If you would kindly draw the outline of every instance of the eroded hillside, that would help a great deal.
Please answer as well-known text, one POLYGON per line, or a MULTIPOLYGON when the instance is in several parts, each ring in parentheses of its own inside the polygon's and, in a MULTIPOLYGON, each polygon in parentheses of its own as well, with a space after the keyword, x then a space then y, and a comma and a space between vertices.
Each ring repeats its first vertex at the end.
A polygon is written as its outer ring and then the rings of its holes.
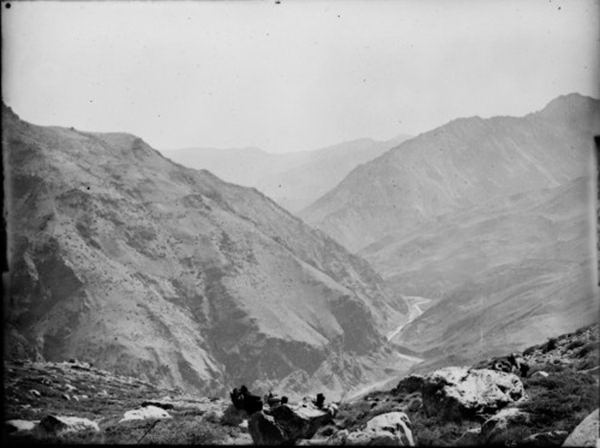
POLYGON ((208 172, 185 168, 168 160, 137 137, 127 134, 101 134, 61 128, 36 126, 22 121, 8 109, 3 107, 3 151, 8 174, 7 196, 10 267, 7 355, 61 361, 72 357, 87 360, 118 373, 134 375, 159 384, 215 392, 239 383, 274 385, 282 382, 298 392, 312 386, 308 383, 327 384, 339 390, 366 382, 367 368, 380 353, 385 331, 404 319, 406 306, 401 297, 395 297, 367 263, 321 233, 310 228, 257 191, 227 184, 208 172))

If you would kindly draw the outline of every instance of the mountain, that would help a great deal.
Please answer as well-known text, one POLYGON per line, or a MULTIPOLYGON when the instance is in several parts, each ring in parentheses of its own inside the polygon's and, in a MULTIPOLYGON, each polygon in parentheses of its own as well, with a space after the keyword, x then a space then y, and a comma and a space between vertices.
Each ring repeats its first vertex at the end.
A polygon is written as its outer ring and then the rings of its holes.
POLYGON ((207 171, 199 171, 173 163, 136 136, 122 133, 97 133, 28 124, 3 105, 3 145, 7 179, 6 199, 10 270, 6 309, 5 346, 9 358, 27 357, 55 361, 80 358, 120 374, 137 376, 160 385, 214 393, 245 383, 249 386, 286 384, 290 393, 325 384, 337 391, 364 383, 382 361, 393 358, 385 344, 385 331, 405 320, 406 305, 401 296, 394 296, 369 265, 320 232, 312 229, 256 190, 228 184, 207 171))
POLYGON ((541 111, 522 117, 471 118, 459 119, 407 141, 376 159, 355 169, 335 188, 299 214, 303 219, 367 259, 397 293, 417 297, 430 303, 426 311, 395 332, 393 340, 427 357, 468 360, 501 350, 522 348, 524 344, 573 329, 595 319, 598 306, 594 234, 595 205, 594 135, 600 133, 600 104, 598 100, 573 94, 554 99, 541 111))
POLYGON ((360 139, 339 144, 317 150, 278 154, 266 152, 256 148, 222 149, 200 148, 190 148, 162 151, 165 156, 185 166, 200 169, 207 169, 223 179, 237 184, 256 188, 285 208, 293 212, 304 208, 331 189, 358 165, 370 161, 408 138, 403 135, 394 139, 382 142, 369 139, 360 139))

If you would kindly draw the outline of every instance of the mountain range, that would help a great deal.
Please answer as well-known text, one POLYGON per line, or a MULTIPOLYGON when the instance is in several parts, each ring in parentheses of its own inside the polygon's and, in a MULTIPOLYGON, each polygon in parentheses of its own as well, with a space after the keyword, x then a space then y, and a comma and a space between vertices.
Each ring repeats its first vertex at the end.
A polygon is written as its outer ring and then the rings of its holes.
POLYGON ((462 118, 408 140, 373 160, 354 169, 340 184, 299 214, 306 222, 323 231, 351 250, 367 259, 393 290, 427 303, 428 308, 406 326, 394 332, 394 341, 428 358, 465 362, 479 356, 514 349, 593 321, 597 316, 598 304, 594 222, 595 218, 596 182, 594 136, 600 134, 600 102, 574 93, 554 99, 542 110, 522 117, 462 118))
POLYGON ((225 149, 203 148, 187 148, 162 151, 165 156, 185 166, 208 170, 226 181, 249 187, 254 187, 291 212, 296 212, 306 207, 333 188, 354 168, 379 156, 410 137, 405 135, 401 135, 393 139, 385 141, 377 141, 367 138, 341 143, 316 150, 282 153, 269 153, 257 148, 235 148, 225 149))
POLYGON ((384 333, 406 319, 407 306, 402 297, 394 295, 370 265, 319 231, 314 230, 256 190, 227 183, 205 170, 196 170, 173 163, 136 136, 128 134, 83 132, 72 128, 35 126, 22 120, 3 105, 3 143, 7 181, 8 236, 10 268, 6 308, 5 350, 8 358, 31 358, 57 362, 76 357, 124 375, 134 374, 157 384, 215 394, 240 384, 271 386, 284 383, 290 394, 325 386, 334 393, 360 386, 381 374, 378 368, 394 359, 384 333))
POLYGON ((131 134, 85 132, 71 128, 35 126, 22 120, 3 104, 3 137, 10 272, 6 300, 5 351, 8 357, 63 361, 74 357, 120 374, 137 376, 159 385, 219 395, 240 384, 262 389, 277 388, 293 395, 325 389, 330 398, 363 391, 413 369, 469 362, 482 357, 513 351, 595 321, 598 304, 594 221, 597 217, 594 136, 600 134, 600 101, 572 93, 553 100, 542 110, 523 117, 462 118, 405 141, 378 142, 361 140, 311 152, 272 156, 259 150, 170 151, 167 158, 139 138, 131 134), (246 188, 222 180, 209 171, 181 165, 204 153, 205 164, 233 182, 254 185, 246 188), (302 209, 297 218, 281 206, 302 209))

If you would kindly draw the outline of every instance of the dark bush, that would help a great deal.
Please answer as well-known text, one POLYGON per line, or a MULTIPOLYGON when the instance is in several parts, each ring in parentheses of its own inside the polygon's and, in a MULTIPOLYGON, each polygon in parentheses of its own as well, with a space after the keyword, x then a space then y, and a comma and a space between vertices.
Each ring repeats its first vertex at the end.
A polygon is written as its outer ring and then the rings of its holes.
POLYGON ((541 348, 543 353, 546 353, 550 351, 555 349, 557 346, 557 338, 550 338, 541 348))
POLYGON ((588 355, 593 352, 597 353, 600 347, 599 342, 592 342, 583 346, 581 349, 577 351, 576 355, 578 358, 582 358, 588 355))
POLYGON ((575 340, 573 341, 567 345, 567 349, 570 350, 572 350, 581 346, 585 344, 585 342, 581 340, 575 340))

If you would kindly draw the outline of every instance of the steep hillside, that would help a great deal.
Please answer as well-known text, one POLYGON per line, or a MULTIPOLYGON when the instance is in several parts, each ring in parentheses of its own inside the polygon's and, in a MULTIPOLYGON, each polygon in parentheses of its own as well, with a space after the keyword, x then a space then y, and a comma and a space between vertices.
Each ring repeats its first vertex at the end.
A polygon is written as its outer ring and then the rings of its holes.
POLYGON ((390 235, 405 234, 441 215, 538 189, 559 186, 578 177, 590 175, 593 159, 593 136, 600 131, 600 108, 597 100, 572 94, 553 100, 544 110, 523 117, 469 118, 459 119, 409 140, 387 152, 378 158, 352 171, 338 186, 299 214, 304 220, 329 234, 346 247, 357 251, 390 235))
POLYGON ((393 333, 395 342, 430 357, 467 361, 508 348, 521 349, 525 345, 593 321, 597 317, 598 304, 594 224, 595 212, 594 134, 600 133, 600 105, 599 101, 573 94, 555 99, 542 111, 520 118, 502 117, 485 120, 478 118, 460 119, 404 143, 375 160, 354 170, 342 183, 302 213, 305 219, 366 258, 396 292, 432 300, 432 304, 424 313, 393 333))
POLYGON ((407 136, 400 136, 392 140, 380 142, 369 139, 361 139, 343 143, 317 150, 278 154, 268 153, 256 148, 224 149, 191 148, 175 150, 163 151, 166 156, 182 165, 200 169, 207 169, 223 179, 241 185, 255 187, 285 208, 294 212, 304 208, 331 189, 356 167, 377 157, 408 138, 407 136))
POLYGON ((78 357, 123 374, 132 374, 162 385, 214 392, 240 384, 276 384, 286 381, 296 392, 313 385, 296 379, 307 378, 315 384, 336 383, 339 390, 366 382, 363 357, 378 357, 386 330, 401 322, 407 307, 401 297, 393 297, 371 266, 319 232, 313 230, 255 190, 228 184, 206 171, 196 171, 170 162, 136 136, 125 134, 102 134, 27 124, 3 106, 3 151, 8 178, 7 189, 10 279, 7 303, 7 354, 12 357, 30 356, 55 361, 78 357))

